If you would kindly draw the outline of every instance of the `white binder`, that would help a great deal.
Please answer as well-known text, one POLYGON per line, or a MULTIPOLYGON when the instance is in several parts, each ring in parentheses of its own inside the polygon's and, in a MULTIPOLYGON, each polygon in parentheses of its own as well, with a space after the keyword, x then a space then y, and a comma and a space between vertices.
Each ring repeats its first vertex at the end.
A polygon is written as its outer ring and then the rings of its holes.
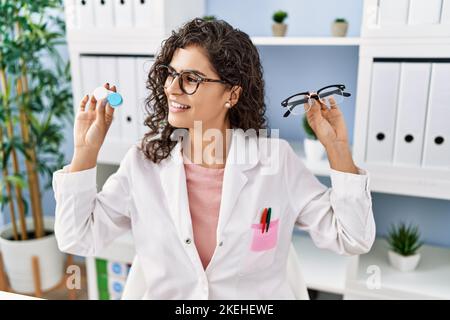
POLYGON ((400 64, 397 63, 373 62, 371 96, 370 100, 367 144, 366 157, 366 162, 384 163, 391 164, 393 160, 393 151, 397 104, 397 97, 399 81, 400 64))
POLYGON ((423 143, 425 131, 425 121, 427 108, 428 90, 431 66, 431 63, 402 63, 400 81, 398 100, 398 107, 394 153, 394 164, 413 166, 420 167, 421 165, 423 143))
POLYGON ((87 94, 91 97, 94 90, 98 84, 97 76, 98 72, 96 58, 88 56, 81 56, 80 61, 80 74, 81 86, 82 97, 87 94))
POLYGON ((423 166, 428 167, 434 167, 450 169, 450 126, 449 122, 450 116, 450 63, 434 63, 432 66, 429 103, 426 128, 424 149, 423 166))
POLYGON ((133 3, 138 2, 140 2, 136 0, 114 0, 114 7, 115 23, 116 27, 132 27, 133 25, 133 3))
POLYGON ((146 58, 140 57, 136 59, 136 67, 137 89, 137 99, 138 125, 138 129, 139 137, 142 138, 149 129, 148 127, 144 125, 144 121, 147 116, 147 112, 145 108, 145 100, 149 94, 149 90, 146 87, 147 80, 149 71, 150 71, 151 67, 154 62, 153 58, 146 58))
MULTIPOLYGON (((110 57, 100 56, 95 58, 97 62, 98 66, 98 81, 93 88, 94 89, 99 86, 103 86, 105 83, 109 83, 111 86, 115 85, 119 93, 121 93, 121 89, 118 85, 117 64, 115 57, 110 57)), ((122 133, 120 120, 122 111, 121 107, 114 109, 113 121, 107 135, 105 139, 105 143, 114 142, 120 140, 122 133)))
POLYGON ((408 23, 411 25, 436 24, 440 22, 441 9, 443 0, 410 0, 409 15, 408 23))
POLYGON ((80 29, 85 29, 83 30, 89 29, 95 26, 94 19, 94 0, 76 0, 76 14, 78 18, 77 20, 77 24, 80 29))
POLYGON ((102 28, 110 28, 114 27, 114 21, 113 2, 110 0, 96 0, 94 1, 95 19, 95 23, 97 27, 102 28))
POLYGON ((137 102, 136 97, 137 96, 135 62, 135 58, 129 57, 120 57, 117 59, 118 81, 119 89, 123 98, 123 103, 120 107, 121 114, 120 118, 122 131, 122 141, 135 144, 139 139, 138 134, 137 102))
POLYGON ((406 25, 408 18, 408 12, 409 0, 379 0, 379 9, 378 24, 382 26, 395 25, 406 25))
POLYGON ((445 24, 450 25, 450 1, 448 0, 443 0, 440 22, 441 24, 445 24))
POLYGON ((163 1, 147 0, 135 0, 133 2, 134 8, 133 8, 135 23, 135 27, 146 27, 153 26, 158 22, 154 21, 156 17, 160 17, 157 20, 162 19, 162 15, 163 11, 158 11, 157 6, 163 1))

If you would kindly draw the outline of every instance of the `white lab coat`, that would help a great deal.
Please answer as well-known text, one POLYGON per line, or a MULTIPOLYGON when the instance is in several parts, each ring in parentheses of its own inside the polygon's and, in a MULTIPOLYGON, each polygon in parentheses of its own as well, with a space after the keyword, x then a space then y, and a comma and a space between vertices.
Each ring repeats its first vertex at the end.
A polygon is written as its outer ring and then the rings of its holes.
POLYGON ((157 165, 146 159, 136 146, 132 147, 123 159, 117 172, 110 176, 98 194, 96 187, 96 168, 72 173, 67 172, 68 165, 53 174, 53 187, 56 201, 55 234, 60 250, 76 255, 93 256, 119 236, 131 229, 137 254, 143 268, 147 289, 144 298, 149 299, 293 299, 294 295, 287 281, 286 266, 293 230, 296 225, 309 233, 317 247, 329 249, 339 254, 351 255, 367 253, 375 240, 375 226, 372 209, 368 172, 361 169, 359 175, 331 170, 332 188, 327 188, 310 172, 284 139, 250 139, 246 149, 243 132, 235 129, 225 168, 217 234, 217 245, 209 265, 204 271, 194 242, 180 141, 172 151, 171 156, 157 165), (271 206, 271 227, 265 234, 251 226, 260 222, 262 209, 271 206), (278 146, 276 153, 264 151, 259 141, 268 141, 278 146), (235 159, 250 149, 255 160, 244 163, 235 159), (267 236, 275 236, 276 245, 272 248, 264 250, 264 242, 267 236), (263 244, 263 251, 255 251, 254 241, 263 244), (275 170, 267 168, 269 163, 275 170))

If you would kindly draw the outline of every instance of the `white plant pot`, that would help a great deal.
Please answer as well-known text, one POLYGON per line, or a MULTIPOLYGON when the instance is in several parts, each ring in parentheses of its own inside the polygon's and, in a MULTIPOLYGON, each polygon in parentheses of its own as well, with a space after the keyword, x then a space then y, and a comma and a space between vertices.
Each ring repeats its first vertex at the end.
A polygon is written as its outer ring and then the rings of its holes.
POLYGON ((286 35, 287 29, 287 24, 281 23, 273 23, 272 26, 272 30, 273 36, 280 37, 282 37, 286 35))
POLYGON ((336 37, 344 37, 347 35, 348 27, 348 23, 346 22, 333 22, 332 27, 332 35, 336 37))
POLYGON ((318 161, 322 160, 325 154, 325 149, 324 147, 319 140, 314 140, 305 138, 304 141, 304 148, 306 159, 309 161, 318 161))
POLYGON ((414 270, 417 266, 420 260, 420 253, 416 253, 415 255, 407 256, 403 256, 389 249, 388 254, 389 260, 391 265, 395 268, 403 272, 406 272, 414 270))
MULTIPOLYGON (((32 256, 37 256, 39 260, 39 265, 41 290, 44 291, 54 288, 62 281, 64 273, 64 265, 65 255, 58 250, 56 239, 53 233, 38 239, 33 239, 22 241, 18 241, 10 240, 13 236, 11 223, 3 227, 0 232, 0 250, 2 255, 6 273, 8 277, 10 286, 13 291, 20 293, 35 293, 33 276, 32 261, 32 256)), ((54 219, 49 217, 44 217, 44 224, 45 231, 53 231, 54 227, 54 219)), ((31 217, 26 219, 27 230, 33 230, 33 225, 31 217)))

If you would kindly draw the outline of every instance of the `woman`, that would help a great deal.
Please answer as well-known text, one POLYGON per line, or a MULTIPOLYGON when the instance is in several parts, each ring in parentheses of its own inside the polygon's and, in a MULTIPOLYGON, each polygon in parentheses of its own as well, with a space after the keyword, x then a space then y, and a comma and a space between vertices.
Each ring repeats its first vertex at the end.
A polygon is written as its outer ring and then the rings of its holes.
POLYGON ((257 51, 248 36, 223 21, 206 21, 194 19, 172 34, 164 43, 149 74, 147 85, 150 93, 147 103, 149 113, 146 124, 150 129, 139 146, 133 146, 123 159, 117 172, 108 179, 98 194, 96 188, 96 162, 98 153, 112 120, 114 110, 105 102, 86 96, 81 103, 75 122, 74 134, 75 148, 72 163, 54 173, 53 185, 57 202, 55 232, 61 251, 84 256, 95 255, 121 234, 132 230, 137 255, 144 271, 147 299, 293 299, 294 295, 286 280, 286 263, 294 225, 309 232, 316 246, 347 255, 367 253, 376 237, 367 172, 356 167, 350 154, 344 117, 336 105, 329 109, 317 101, 307 113, 309 123, 326 149, 331 168, 332 189, 322 185, 296 155, 286 141, 262 137, 260 130, 266 127, 262 69, 257 51), (186 129, 187 135, 180 134, 179 129, 186 129), (271 147, 271 153, 264 148, 268 143, 271 147), (266 163, 272 164, 269 171, 266 163))

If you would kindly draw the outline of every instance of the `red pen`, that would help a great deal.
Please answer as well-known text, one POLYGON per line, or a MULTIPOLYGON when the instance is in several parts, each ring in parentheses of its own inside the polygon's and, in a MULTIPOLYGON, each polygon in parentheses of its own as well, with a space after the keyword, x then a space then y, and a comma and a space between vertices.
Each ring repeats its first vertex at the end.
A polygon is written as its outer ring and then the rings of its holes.
POLYGON ((264 209, 263 213, 261 217, 261 221, 260 221, 262 225, 261 228, 262 233, 264 233, 266 223, 267 213, 267 208, 264 208, 264 209))

